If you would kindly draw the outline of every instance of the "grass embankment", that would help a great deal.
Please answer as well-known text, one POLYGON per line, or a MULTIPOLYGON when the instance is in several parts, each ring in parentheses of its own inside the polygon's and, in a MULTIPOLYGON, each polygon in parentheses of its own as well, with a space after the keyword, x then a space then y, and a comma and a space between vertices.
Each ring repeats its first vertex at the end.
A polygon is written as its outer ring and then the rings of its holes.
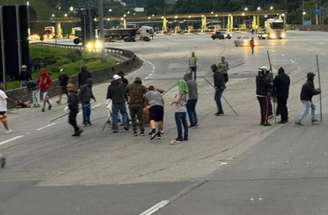
MULTIPOLYGON (((63 68, 66 74, 70 76, 76 75, 80 70, 81 66, 86 65, 90 72, 102 70, 113 66, 115 62, 112 58, 108 57, 105 62, 101 62, 100 54, 81 51, 77 49, 71 49, 40 46, 38 45, 30 45, 30 61, 32 65, 38 64, 43 65, 47 68, 53 80, 56 80, 58 77, 60 68, 63 68)), ((14 89, 19 87, 20 83, 17 81, 8 81, 7 84, 7 89, 14 89)), ((33 70, 32 75, 33 79, 36 80, 38 76, 38 70, 33 70)))

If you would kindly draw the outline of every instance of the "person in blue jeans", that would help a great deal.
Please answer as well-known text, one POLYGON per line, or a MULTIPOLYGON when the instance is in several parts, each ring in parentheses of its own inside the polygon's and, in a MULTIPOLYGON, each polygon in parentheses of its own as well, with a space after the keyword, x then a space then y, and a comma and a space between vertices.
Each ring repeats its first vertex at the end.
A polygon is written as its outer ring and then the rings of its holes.
POLYGON ((120 113, 122 117, 124 129, 127 131, 129 130, 129 122, 127 110, 126 105, 126 99, 127 87, 122 81, 120 76, 118 75, 113 75, 113 80, 108 88, 107 93, 107 99, 111 99, 112 101, 112 127, 113 133, 118 133, 118 117, 120 113))
POLYGON ((82 106, 83 119, 83 123, 85 127, 90 126, 92 125, 91 120, 91 99, 93 99, 96 103, 96 99, 92 91, 92 80, 90 79, 88 79, 86 84, 82 85, 80 89, 79 96, 80 101, 82 106))
POLYGON ((198 99, 198 88, 197 83, 196 81, 192 79, 192 75, 191 73, 187 73, 184 77, 185 82, 186 81, 188 88, 188 97, 186 106, 189 120, 190 122, 190 127, 193 128, 198 126, 198 120, 196 111, 196 107, 198 99))
POLYGON ((188 141, 188 130, 187 115, 186 102, 186 98, 188 94, 188 88, 187 83, 183 80, 179 80, 178 83, 178 93, 175 97, 175 99, 171 104, 171 105, 175 105, 175 118, 177 129, 178 135, 176 139, 170 142, 171 146, 182 142, 183 141, 188 141))
POLYGON ((223 72, 216 66, 218 65, 213 64, 211 67, 212 73, 213 71, 213 75, 215 90, 215 100, 217 108, 217 113, 214 114, 217 116, 224 115, 224 113, 221 100, 224 91, 226 87, 225 77, 223 72))

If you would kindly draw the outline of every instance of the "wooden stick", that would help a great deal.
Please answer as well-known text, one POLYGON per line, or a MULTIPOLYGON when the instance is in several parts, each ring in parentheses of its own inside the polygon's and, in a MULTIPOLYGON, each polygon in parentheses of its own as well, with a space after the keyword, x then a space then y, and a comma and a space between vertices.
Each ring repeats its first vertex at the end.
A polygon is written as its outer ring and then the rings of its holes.
MULTIPOLYGON (((316 55, 316 63, 318 76, 319 88, 321 91, 321 79, 320 68, 319 61, 319 57, 320 56, 316 55)), ((321 92, 319 96, 320 102, 320 119, 321 123, 323 121, 322 106, 322 94, 321 92)))

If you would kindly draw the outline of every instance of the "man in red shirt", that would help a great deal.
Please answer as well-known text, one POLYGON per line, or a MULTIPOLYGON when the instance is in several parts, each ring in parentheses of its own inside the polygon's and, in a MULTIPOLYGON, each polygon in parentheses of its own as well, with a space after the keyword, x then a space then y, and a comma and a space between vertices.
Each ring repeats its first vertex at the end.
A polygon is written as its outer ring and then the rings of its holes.
POLYGON ((42 111, 43 112, 45 111, 46 103, 48 103, 48 110, 51 110, 52 106, 49 100, 48 91, 52 83, 52 80, 48 73, 48 72, 45 68, 41 68, 40 70, 39 77, 37 83, 41 93, 42 93, 43 102, 42 111))

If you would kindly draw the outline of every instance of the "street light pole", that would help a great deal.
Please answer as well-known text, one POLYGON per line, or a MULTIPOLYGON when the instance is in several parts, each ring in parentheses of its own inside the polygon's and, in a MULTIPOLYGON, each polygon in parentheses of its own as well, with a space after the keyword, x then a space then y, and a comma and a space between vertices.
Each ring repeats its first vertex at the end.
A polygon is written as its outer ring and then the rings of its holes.
MULTIPOLYGON (((100 30, 100 37, 101 43, 102 41, 105 45, 104 36, 104 17, 103 4, 103 0, 99 0, 99 22, 100 26, 99 24, 100 30)), ((101 59, 104 63, 105 59, 105 49, 104 44, 101 51, 101 59)))

